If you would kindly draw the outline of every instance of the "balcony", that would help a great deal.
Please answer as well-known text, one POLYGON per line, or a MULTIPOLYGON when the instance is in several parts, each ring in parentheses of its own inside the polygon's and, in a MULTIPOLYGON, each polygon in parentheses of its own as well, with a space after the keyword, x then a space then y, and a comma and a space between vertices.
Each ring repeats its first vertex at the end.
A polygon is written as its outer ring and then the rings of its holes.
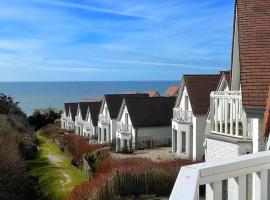
POLYGON ((220 160, 187 166, 182 167, 176 181, 169 200, 177 200, 181 199, 186 200, 199 200, 199 185, 207 185, 208 189, 206 194, 208 199, 222 199, 222 195, 228 188, 224 186, 224 181, 233 180, 236 184, 234 188, 236 191, 230 199, 233 200, 252 199, 252 194, 255 200, 260 199, 266 200, 269 199, 268 188, 268 171, 270 168, 270 151, 266 151, 257 153, 245 155, 232 158, 225 160, 220 160), (247 177, 253 176, 253 183, 249 178, 247 177), (254 184, 252 188, 247 186, 251 184, 254 184))
POLYGON ((248 130, 248 126, 247 119, 243 111, 242 106, 242 96, 240 91, 219 91, 217 92, 212 92, 210 96, 211 97, 210 102, 211 111, 210 115, 211 125, 211 133, 216 134, 243 139, 250 139, 251 137, 250 131, 248 130))
POLYGON ((127 134, 127 135, 131 134, 132 130, 132 128, 130 124, 125 124, 121 122, 117 122, 117 127, 116 131, 122 134, 127 134))
POLYGON ((99 122, 103 124, 109 124, 110 121, 109 116, 107 116, 103 114, 99 114, 99 122))
POLYGON ((173 111, 173 118, 175 121, 188 123, 192 123, 193 115, 191 111, 183 110, 180 108, 174 108, 173 111))

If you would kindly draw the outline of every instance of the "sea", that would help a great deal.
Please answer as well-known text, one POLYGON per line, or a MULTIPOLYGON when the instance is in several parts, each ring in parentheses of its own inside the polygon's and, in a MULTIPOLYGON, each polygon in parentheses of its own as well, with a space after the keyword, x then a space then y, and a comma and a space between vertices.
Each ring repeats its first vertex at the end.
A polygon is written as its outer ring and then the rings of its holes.
POLYGON ((106 81, 103 82, 99 81, 91 81, 89 82, 0 82, 0 92, 13 97, 15 101, 19 102, 19 105, 24 112, 28 115, 31 115, 35 109, 46 108, 50 108, 63 109, 64 102, 68 102, 79 101, 87 99, 102 99, 104 94, 120 93, 133 92, 138 92, 142 93, 151 90, 156 90, 163 96, 168 87, 173 86, 178 86, 180 81, 118 81, 120 82, 106 81))

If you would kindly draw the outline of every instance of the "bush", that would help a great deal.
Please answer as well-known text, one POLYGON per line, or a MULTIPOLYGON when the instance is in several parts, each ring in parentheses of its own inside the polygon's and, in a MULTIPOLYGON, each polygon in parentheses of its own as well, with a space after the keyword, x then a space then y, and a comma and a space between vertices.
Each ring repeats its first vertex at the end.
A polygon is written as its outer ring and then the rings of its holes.
POLYGON ((64 136, 65 145, 66 145, 69 152, 72 156, 79 164, 80 166, 82 163, 82 159, 84 154, 87 153, 91 153, 106 146, 107 145, 99 144, 89 144, 87 139, 84 137, 77 135, 73 134, 69 134, 64 136))
POLYGON ((1 116, 0 119, 0 199, 18 200, 22 199, 36 199, 35 194, 33 181, 28 177, 25 164, 21 156, 19 149, 19 145, 23 140, 23 135, 17 131, 14 127, 12 127, 5 116, 1 116))
POLYGON ((86 199, 91 200, 112 199, 117 195, 126 196, 131 195, 154 194, 162 196, 169 196, 175 182, 178 173, 181 166, 193 163, 187 160, 166 161, 156 162, 146 159, 139 158, 125 159, 112 159, 107 157, 97 164, 96 169, 96 175, 91 180, 76 187, 66 198, 66 200, 73 200, 86 199))

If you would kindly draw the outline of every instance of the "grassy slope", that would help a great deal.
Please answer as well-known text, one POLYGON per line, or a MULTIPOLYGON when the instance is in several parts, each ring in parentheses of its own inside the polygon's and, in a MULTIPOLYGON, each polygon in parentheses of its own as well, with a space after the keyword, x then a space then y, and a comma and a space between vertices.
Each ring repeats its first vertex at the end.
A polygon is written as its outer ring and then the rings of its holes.
POLYGON ((40 151, 39 151, 36 159, 28 162, 29 166, 31 170, 30 172, 32 176, 38 177, 41 189, 45 196, 53 200, 63 199, 63 197, 77 185, 85 181, 86 181, 86 176, 79 170, 70 164, 70 160, 66 155, 62 154, 58 147, 55 145, 51 139, 48 139, 38 133, 38 136, 40 151))

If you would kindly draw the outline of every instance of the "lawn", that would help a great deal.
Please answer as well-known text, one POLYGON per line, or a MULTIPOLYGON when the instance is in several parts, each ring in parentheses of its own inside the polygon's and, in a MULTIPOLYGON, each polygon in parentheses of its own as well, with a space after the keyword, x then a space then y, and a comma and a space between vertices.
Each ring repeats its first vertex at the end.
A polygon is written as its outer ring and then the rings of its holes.
POLYGON ((48 198, 48 199, 57 200, 63 199, 75 186, 87 180, 87 179, 83 172, 78 169, 70 164, 70 159, 64 154, 60 150, 56 144, 50 139, 46 138, 39 133, 37 136, 39 144, 40 149, 37 156, 35 160, 28 161, 28 164, 31 170, 30 171, 31 175, 38 178, 39 183, 44 196, 48 198))

